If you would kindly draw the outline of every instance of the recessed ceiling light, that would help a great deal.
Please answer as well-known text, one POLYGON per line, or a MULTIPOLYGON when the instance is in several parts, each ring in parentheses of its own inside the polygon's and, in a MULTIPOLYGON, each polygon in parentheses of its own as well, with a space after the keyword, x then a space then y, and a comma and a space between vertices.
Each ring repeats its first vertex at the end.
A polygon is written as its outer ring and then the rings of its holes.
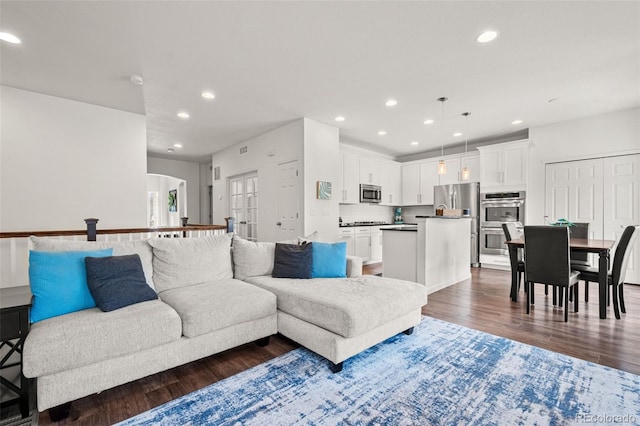
POLYGON ((523 120, 515 120, 510 124, 515 125, 522 124, 523 122, 523 120))
POLYGON ((345 121, 345 117, 341 116, 337 116, 336 118, 335 116, 335 121, 341 122, 345 121))
POLYGON ((398 102, 394 99, 390 99, 386 101, 385 105, 390 107, 392 106, 396 106, 398 102))
POLYGON ((424 121, 425 126, 426 125, 430 125, 434 123, 434 120, 432 119, 428 119, 424 121))
POLYGON ((387 134, 387 132, 383 130, 379 130, 381 131, 378 131, 378 135, 381 136, 383 136, 387 134))
POLYGON ((187 119, 191 116, 186 112, 182 111, 177 113, 177 116, 184 119, 187 119))
POLYGON ((171 153, 175 151, 174 150, 173 148, 169 148, 168 147, 167 152, 171 153))
POLYGON ((215 94, 209 91, 204 91, 206 92, 202 92, 201 95, 204 98, 210 100, 215 98, 215 94))
POLYGON ((411 144, 412 146, 416 146, 420 144, 419 143, 418 141, 412 141, 411 144))
POLYGON ((179 143, 175 143, 173 146, 176 148, 182 148, 183 146, 183 145, 179 143))
POLYGON ((19 38, 12 34, 4 32, 0 32, 0 40, 5 41, 12 44, 20 44, 21 40, 19 38))
POLYGON ((458 137, 463 135, 463 133, 459 132, 457 132, 453 134, 454 137, 458 137))
POLYGON ((489 30, 482 33, 476 37, 476 41, 479 43, 487 43, 492 41, 498 36, 498 32, 493 30, 489 30))

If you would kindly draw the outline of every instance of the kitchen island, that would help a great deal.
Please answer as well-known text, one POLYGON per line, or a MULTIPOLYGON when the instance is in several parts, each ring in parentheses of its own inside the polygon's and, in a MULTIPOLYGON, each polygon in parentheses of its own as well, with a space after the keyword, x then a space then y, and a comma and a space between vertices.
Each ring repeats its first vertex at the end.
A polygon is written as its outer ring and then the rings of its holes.
POLYGON ((407 280, 424 284, 430 293, 470 278, 470 227, 471 218, 454 216, 416 216, 416 226, 394 226, 382 227, 383 235, 383 276, 407 280))

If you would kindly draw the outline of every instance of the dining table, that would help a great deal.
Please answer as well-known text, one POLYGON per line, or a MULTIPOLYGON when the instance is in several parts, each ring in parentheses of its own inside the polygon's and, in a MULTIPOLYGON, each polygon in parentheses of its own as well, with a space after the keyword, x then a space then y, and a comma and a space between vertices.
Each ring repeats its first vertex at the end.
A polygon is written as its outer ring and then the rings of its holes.
MULTIPOLYGON (((598 239, 570 238, 570 250, 574 252, 581 252, 594 253, 598 254, 599 298, 599 317, 606 320, 606 306, 608 279, 608 269, 611 249, 616 242, 612 240, 598 239)), ((524 237, 505 241, 508 247, 510 257, 512 277, 511 280, 511 295, 512 301, 517 301, 518 291, 518 270, 517 249, 525 247, 525 241, 524 237)))

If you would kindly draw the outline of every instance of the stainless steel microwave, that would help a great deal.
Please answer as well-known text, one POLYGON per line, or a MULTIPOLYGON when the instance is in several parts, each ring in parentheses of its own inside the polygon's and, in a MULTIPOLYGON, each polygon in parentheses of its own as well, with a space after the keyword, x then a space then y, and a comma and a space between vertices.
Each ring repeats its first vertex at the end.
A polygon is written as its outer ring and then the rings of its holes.
POLYGON ((380 203, 382 196, 382 191, 381 186, 374 185, 360 184, 360 203, 380 203))

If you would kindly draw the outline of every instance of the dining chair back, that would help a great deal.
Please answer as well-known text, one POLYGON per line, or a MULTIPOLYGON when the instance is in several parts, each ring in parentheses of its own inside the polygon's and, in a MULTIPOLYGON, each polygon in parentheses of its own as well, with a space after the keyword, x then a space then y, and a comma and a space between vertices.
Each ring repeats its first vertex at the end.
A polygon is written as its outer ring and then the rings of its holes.
MULTIPOLYGON (((517 286, 515 290, 517 295, 517 293, 519 290, 525 265, 523 259, 523 249, 518 249, 516 253, 516 259, 512 259, 513 255, 511 250, 509 250, 510 262, 511 265, 517 265, 517 286)), ((510 222, 508 223, 503 223, 502 226, 506 241, 519 238, 522 236, 522 232, 517 229, 516 223, 510 222)), ((513 298, 515 295, 509 295, 513 298)), ((514 291, 513 287, 511 291, 514 291)))
MULTIPOLYGON (((575 223, 569 227, 570 237, 574 238, 589 239, 589 225, 588 221, 583 223, 575 223)), ((578 270, 582 267, 590 267, 589 254, 585 252, 571 252, 571 264, 573 269, 578 269, 578 270)))
POLYGON ((569 290, 573 288, 574 292, 574 312, 578 312, 577 295, 577 285, 579 273, 571 270, 570 261, 570 254, 569 231, 567 227, 545 226, 524 226, 525 248, 525 283, 527 290, 527 313, 529 313, 533 297, 533 283, 539 283, 557 286, 564 291, 565 296, 564 321, 568 321, 569 290))
MULTIPOLYGON (((624 293, 623 286, 631 252, 640 232, 640 226, 627 226, 618 240, 616 245, 613 263, 611 270, 607 277, 608 284, 607 291, 607 299, 609 299, 609 287, 611 287, 611 298, 613 298, 614 312, 617 319, 620 319, 620 310, 626 314, 626 307, 624 301, 624 293)), ((588 299, 588 290, 590 282, 598 282, 598 268, 589 268, 580 272, 580 279, 585 280, 585 299, 588 299)))
POLYGON ((640 226, 627 226, 623 232, 617 245, 615 251, 612 269, 612 283, 619 285, 624 283, 630 257, 630 254, 640 231, 640 226))

